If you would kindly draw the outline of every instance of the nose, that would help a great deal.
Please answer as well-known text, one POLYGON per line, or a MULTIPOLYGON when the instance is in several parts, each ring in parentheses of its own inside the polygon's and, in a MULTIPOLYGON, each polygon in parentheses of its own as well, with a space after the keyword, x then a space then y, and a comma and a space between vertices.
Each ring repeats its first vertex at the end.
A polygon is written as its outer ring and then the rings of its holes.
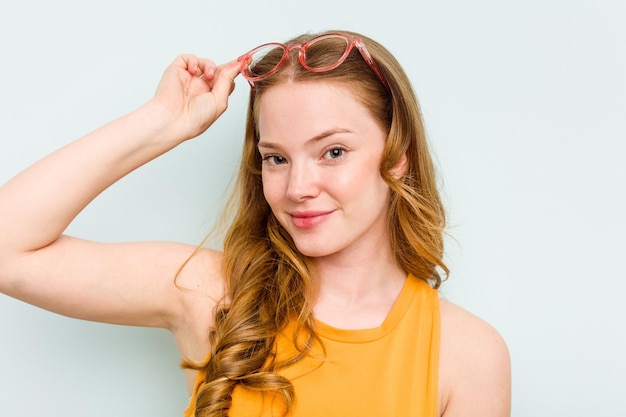
POLYGON ((303 163, 299 164, 292 163, 290 169, 286 193, 289 199, 295 202, 299 202, 307 199, 316 197, 319 193, 319 176, 315 168, 315 167, 303 163))

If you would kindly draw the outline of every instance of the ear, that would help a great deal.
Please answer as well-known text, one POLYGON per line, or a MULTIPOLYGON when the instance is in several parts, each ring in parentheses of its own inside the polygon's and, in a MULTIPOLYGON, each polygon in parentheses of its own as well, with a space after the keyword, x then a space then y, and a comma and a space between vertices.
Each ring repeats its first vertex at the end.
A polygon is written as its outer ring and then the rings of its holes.
POLYGON ((406 153, 402 155, 402 156, 398 162, 390 171, 391 176, 395 178, 395 179, 399 179, 403 177, 406 173, 408 169, 408 157, 406 153))

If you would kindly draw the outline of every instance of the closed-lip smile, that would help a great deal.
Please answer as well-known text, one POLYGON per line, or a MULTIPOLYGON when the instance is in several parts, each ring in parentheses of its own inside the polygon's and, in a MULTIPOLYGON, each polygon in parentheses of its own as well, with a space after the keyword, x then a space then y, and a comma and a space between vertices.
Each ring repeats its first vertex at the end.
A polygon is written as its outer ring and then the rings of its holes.
POLYGON ((293 223, 297 228, 311 228, 325 221, 335 210, 312 210, 310 211, 297 211, 289 212, 293 223))

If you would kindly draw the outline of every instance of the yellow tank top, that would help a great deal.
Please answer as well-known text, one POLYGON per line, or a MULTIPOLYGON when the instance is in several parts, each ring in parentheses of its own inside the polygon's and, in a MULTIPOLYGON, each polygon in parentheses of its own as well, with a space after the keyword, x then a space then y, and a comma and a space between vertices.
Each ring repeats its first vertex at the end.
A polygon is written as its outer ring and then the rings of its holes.
MULTIPOLYGON (((320 322, 316 323, 316 330, 322 341, 325 349, 325 360, 320 360, 313 355, 280 372, 292 382, 296 396, 295 405, 289 417, 360 417, 365 416, 388 417, 436 417, 438 404, 438 378, 440 331, 439 302, 438 293, 425 282, 409 276, 399 296, 382 325, 376 328, 357 330, 345 330, 332 327, 320 322)), ((282 401, 273 401, 271 394, 262 394, 238 386, 233 393, 233 402, 229 413, 229 417, 265 417, 281 415, 282 401)), ((280 356, 293 352, 291 338, 283 335, 277 338, 277 351, 280 356)), ((190 407, 183 413, 187 417, 194 417, 195 392, 190 407)), ((196 392, 205 379, 201 372, 196 382, 196 392)))

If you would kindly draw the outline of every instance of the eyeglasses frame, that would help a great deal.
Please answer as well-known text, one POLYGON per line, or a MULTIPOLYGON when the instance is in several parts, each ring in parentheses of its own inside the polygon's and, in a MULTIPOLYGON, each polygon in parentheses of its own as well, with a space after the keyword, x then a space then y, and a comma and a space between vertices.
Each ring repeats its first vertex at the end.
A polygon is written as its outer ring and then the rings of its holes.
POLYGON ((286 45, 276 42, 267 43, 259 46, 242 55, 237 59, 240 64, 241 75, 249 82, 250 86, 254 89, 254 82, 263 80, 275 74, 287 59, 293 49, 298 49, 298 56, 300 64, 309 71, 314 72, 324 72, 333 70, 342 64, 355 46, 365 61, 375 73, 386 89, 389 90, 389 86, 384 76, 363 42, 360 37, 354 37, 338 33, 328 33, 312 38, 305 42, 292 42, 286 45), (311 67, 306 64, 306 52, 309 47, 319 41, 331 38, 340 38, 346 41, 347 45, 344 54, 333 64, 319 68, 311 67), (248 70, 248 65, 253 55, 259 50, 273 46, 283 49, 283 55, 279 61, 272 70, 259 76, 252 75, 248 70))

